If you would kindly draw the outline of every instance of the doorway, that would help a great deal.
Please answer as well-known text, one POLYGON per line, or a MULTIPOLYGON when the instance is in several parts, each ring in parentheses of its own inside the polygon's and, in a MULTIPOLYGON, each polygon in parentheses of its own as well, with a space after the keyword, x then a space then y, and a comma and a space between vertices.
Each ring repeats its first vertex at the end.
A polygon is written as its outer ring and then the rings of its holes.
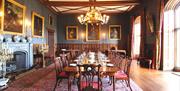
POLYGON ((140 48, 141 34, 141 16, 137 16, 139 17, 136 17, 135 21, 134 19, 133 28, 132 42, 132 53, 131 54, 133 58, 138 58, 140 53, 140 48))
POLYGON ((54 41, 54 30, 50 29, 46 29, 48 30, 48 40, 49 50, 47 54, 47 56, 52 57, 54 57, 55 53, 54 50, 55 46, 54 41))

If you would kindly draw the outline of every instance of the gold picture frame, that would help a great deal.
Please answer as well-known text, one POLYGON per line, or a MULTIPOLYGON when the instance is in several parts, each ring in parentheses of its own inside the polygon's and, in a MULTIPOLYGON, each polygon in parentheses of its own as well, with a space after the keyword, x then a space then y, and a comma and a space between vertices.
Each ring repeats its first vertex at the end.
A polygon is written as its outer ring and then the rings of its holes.
POLYGON ((1 0, 0 3, 0 35, 2 33, 3 29, 3 0, 1 0))
POLYGON ((3 33, 6 34, 11 34, 22 35, 24 34, 25 26, 25 15, 26 7, 23 5, 19 3, 14 0, 2 0, 2 5, 3 3, 2 8, 3 14, 4 14, 1 21, 3 22, 1 30, 3 30, 3 33))
POLYGON ((39 14, 35 12, 32 12, 32 31, 33 37, 44 37, 44 17, 39 14))
POLYGON ((77 40, 78 38, 78 26, 66 26, 66 39, 69 40, 77 40))
POLYGON ((121 25, 109 25, 109 39, 112 40, 121 40, 121 25))
POLYGON ((86 41, 99 41, 100 39, 100 24, 96 25, 98 24, 86 24, 86 41))

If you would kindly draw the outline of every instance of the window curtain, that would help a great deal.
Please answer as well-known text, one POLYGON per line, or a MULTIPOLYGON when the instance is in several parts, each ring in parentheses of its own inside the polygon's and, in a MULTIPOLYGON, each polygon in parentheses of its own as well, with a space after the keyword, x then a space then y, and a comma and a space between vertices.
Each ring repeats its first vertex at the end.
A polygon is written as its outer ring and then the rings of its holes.
POLYGON ((141 13, 141 33, 140 46, 140 55, 138 56, 143 57, 144 57, 144 44, 145 46, 144 41, 146 40, 144 36, 146 35, 144 31, 145 25, 145 16, 144 9, 141 13))
POLYGON ((160 11, 159 9, 160 13, 159 18, 160 20, 159 25, 157 29, 158 29, 156 33, 156 37, 155 48, 155 67, 157 70, 160 69, 160 68, 162 64, 162 53, 163 49, 162 51, 162 46, 163 42, 162 44, 163 40, 162 42, 163 37, 162 39, 163 30, 164 18, 164 0, 160 0, 160 11))
POLYGON ((131 56, 133 59, 133 51, 134 39, 134 16, 132 16, 131 19, 130 24, 131 22, 131 26, 130 37, 130 44, 131 48, 130 49, 131 56))

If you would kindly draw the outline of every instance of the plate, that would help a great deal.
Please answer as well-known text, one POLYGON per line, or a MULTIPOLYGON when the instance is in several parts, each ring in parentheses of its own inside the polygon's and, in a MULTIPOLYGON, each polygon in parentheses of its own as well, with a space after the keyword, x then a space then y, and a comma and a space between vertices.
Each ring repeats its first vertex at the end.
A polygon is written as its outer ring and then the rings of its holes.
POLYGON ((71 66, 77 66, 77 64, 73 63, 71 64, 69 65, 71 66))
POLYGON ((107 66, 111 66, 110 67, 114 66, 114 64, 108 63, 107 66))
POLYGON ((78 62, 80 60, 75 59, 77 60, 74 60, 74 62, 78 62))
POLYGON ((104 62, 110 62, 110 60, 101 60, 104 62))

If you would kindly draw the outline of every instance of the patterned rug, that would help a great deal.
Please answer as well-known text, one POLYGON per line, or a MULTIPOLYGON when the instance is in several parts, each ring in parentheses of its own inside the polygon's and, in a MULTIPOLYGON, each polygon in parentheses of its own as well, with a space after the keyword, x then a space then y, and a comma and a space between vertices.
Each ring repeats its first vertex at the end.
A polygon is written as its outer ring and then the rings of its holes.
MULTIPOLYGON (((49 66, 49 67, 34 71, 28 74, 23 77, 18 79, 9 85, 9 87, 4 91, 52 91, 54 87, 55 83, 55 72, 52 65, 49 66)), ((122 81, 116 81, 115 86, 116 91, 130 91, 129 87, 127 87, 126 83, 122 81)), ((60 84, 61 85, 56 88, 56 91, 68 91, 67 80, 63 80, 60 84)), ((103 81, 103 91, 112 91, 112 84, 111 86, 107 83, 108 79, 109 78, 103 78, 102 83, 103 81)), ((142 90, 132 79, 130 82, 131 87, 133 91, 142 91, 142 90)), ((78 91, 77 85, 72 83, 72 88, 71 86, 72 91, 78 91)))

